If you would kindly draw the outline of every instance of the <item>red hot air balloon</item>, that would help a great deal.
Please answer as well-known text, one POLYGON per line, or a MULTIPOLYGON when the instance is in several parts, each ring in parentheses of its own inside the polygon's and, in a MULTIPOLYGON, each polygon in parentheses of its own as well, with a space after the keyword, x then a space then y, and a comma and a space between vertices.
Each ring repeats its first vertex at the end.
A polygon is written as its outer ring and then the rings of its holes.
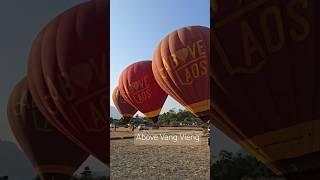
POLYGON ((319 12, 320 2, 316 1, 287 0, 281 1, 247 1, 217 0, 217 10, 212 20, 214 27, 212 31, 213 52, 212 65, 213 108, 217 117, 213 122, 223 125, 222 130, 230 132, 230 136, 240 144, 249 152, 258 158, 278 174, 283 174, 290 179, 320 179, 320 160, 319 121, 320 115, 319 72, 319 34, 320 30, 319 21, 320 16, 319 12))
POLYGON ((66 11, 52 20, 38 35, 34 42, 29 56, 28 73, 28 81, 31 93, 38 108, 51 124, 74 142, 80 146, 86 151, 107 164, 109 163, 109 150, 107 142, 109 138, 108 118, 109 114, 108 101, 108 85, 109 74, 108 72, 109 64, 108 60, 109 56, 108 51, 109 33, 107 33, 109 22, 108 14, 109 8, 109 1, 105 0, 90 0, 66 11))
POLYGON ((17 84, 13 91, 8 104, 7 113, 10 126, 16 138, 24 152, 33 164, 33 166, 39 175, 44 180, 58 179, 61 180, 69 180, 77 169, 86 159, 89 155, 78 146, 70 141, 54 128, 49 125, 47 121, 38 110, 33 101, 27 85, 27 80, 25 79, 17 84))
POLYGON ((156 80, 160 87, 168 94, 195 114, 201 117, 207 116, 210 109, 210 97, 209 74, 210 41, 210 32, 209 28, 200 26, 191 26, 187 27, 181 28, 171 33, 161 40, 154 52, 152 64, 153 73, 156 80))
POLYGON ((118 87, 117 86, 114 90, 112 95, 113 101, 117 109, 121 114, 125 121, 127 124, 134 115, 137 111, 137 109, 130 104, 126 102, 124 98, 122 96, 120 92, 118 87))
POLYGON ((160 113, 162 107, 167 97, 167 95, 159 86, 155 80, 152 71, 152 61, 141 61, 128 66, 121 74, 119 80, 119 88, 120 92, 125 100, 148 117, 152 119, 157 123, 157 118, 160 113))

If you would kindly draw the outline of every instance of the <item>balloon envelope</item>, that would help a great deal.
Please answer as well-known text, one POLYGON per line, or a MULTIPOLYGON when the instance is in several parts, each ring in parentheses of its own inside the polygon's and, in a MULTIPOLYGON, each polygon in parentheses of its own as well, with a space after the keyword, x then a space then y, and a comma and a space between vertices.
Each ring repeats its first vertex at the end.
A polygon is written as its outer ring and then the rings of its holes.
POLYGON ((158 116, 165 101, 167 97, 167 95, 159 86, 155 80, 152 71, 152 61, 141 61, 128 66, 121 74, 119 80, 119 89, 121 94, 125 100, 148 117, 153 118, 158 116))
POLYGON ((122 96, 120 92, 118 87, 117 86, 114 90, 112 95, 113 101, 118 111, 121 113, 122 117, 127 118, 132 118, 137 111, 137 109, 130 104, 126 102, 124 98, 122 96))
POLYGON ((315 48, 319 41, 319 13, 316 9, 320 7, 319 1, 268 1, 255 4, 255 2, 241 3, 230 0, 217 0, 217 9, 213 19, 212 40, 213 44, 212 63, 213 74, 212 79, 213 103, 214 115, 221 118, 214 118, 213 124, 220 124, 221 130, 228 131, 229 135, 278 174, 286 174, 307 172, 311 170, 319 169, 320 142, 318 139, 320 110, 319 92, 319 51, 315 48))
POLYGON ((9 123, 14 134, 22 149, 32 163, 37 172, 43 179, 48 180, 52 178, 64 180, 65 179, 69 179, 77 169, 87 158, 89 154, 73 143, 61 134, 61 133, 51 126, 38 110, 33 101, 27 85, 27 80, 25 79, 18 83, 12 92, 10 99, 8 103, 7 112, 9 123))
POLYGON ((184 27, 172 32, 163 39, 161 41, 154 52, 152 63, 152 67, 155 78, 161 88, 168 94, 192 112, 200 116, 205 116, 210 110, 210 98, 209 75, 210 42, 210 32, 209 28, 200 26, 190 26, 188 27, 184 27))
POLYGON ((38 35, 34 42, 29 56, 28 73, 28 81, 31 93, 37 106, 50 123, 76 144, 105 163, 109 164, 109 149, 107 143, 109 137, 108 118, 109 120, 108 95, 109 65, 108 61, 109 55, 107 49, 109 35, 107 32, 109 23, 107 16, 109 9, 109 1, 105 0, 91 0, 76 6, 66 11, 52 20, 38 35))

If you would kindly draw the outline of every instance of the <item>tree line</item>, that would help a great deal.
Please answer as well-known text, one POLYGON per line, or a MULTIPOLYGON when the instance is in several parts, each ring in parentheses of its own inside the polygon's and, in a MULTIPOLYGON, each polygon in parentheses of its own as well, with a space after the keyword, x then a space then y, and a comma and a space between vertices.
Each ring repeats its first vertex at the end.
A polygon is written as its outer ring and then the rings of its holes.
MULTIPOLYGON (((80 175, 75 175, 69 180, 108 180, 107 175, 103 176, 98 176, 93 173, 90 168, 91 167, 86 166, 83 171, 83 172, 80 173, 80 175)), ((33 180, 40 180, 42 179, 38 176, 33 180)), ((0 180, 2 180, 1 177, 0 180)), ((6 180, 8 180, 7 178, 6 180)))
MULTIPOLYGON (((163 126, 204 126, 204 124, 201 119, 196 117, 190 112, 186 110, 178 109, 177 111, 174 107, 167 112, 160 114, 158 118, 158 125, 163 126)), ((151 125, 152 121, 146 117, 142 117, 137 114, 137 115, 132 118, 131 123, 136 125, 141 124, 151 125)), ((124 125, 124 122, 122 118, 120 119, 116 119, 112 117, 110 119, 110 123, 116 123, 120 125, 124 125)))
POLYGON ((217 159, 212 165, 210 169, 212 170, 214 175, 213 179, 218 180, 260 180, 264 179, 273 180, 285 180, 284 178, 276 175, 270 170, 262 163, 255 158, 245 153, 239 153, 241 152, 235 153, 229 152, 225 150, 219 151, 218 157, 215 156, 214 159, 217 159))

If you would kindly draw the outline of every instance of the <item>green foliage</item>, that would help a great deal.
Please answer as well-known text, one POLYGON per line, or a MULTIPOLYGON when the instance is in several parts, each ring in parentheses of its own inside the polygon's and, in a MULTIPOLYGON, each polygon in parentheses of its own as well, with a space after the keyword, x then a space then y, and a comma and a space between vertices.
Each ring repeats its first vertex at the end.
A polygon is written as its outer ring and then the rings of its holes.
POLYGON ((118 122, 120 126, 121 125, 125 125, 126 123, 125 124, 125 119, 122 117, 121 117, 118 122))
MULTIPOLYGON (((75 175, 69 180, 106 180, 108 179, 107 176, 98 176, 93 172, 91 170, 88 166, 86 167, 85 167, 83 172, 79 174, 81 175, 79 176, 80 175, 75 175)), ((38 176, 33 179, 35 180, 40 180, 42 179, 38 176)), ((7 179, 2 179, 0 176, 0 180, 9 180, 7 179)))
POLYGON ((219 160, 215 162, 212 166, 214 177, 213 179, 218 180, 226 180, 224 179, 233 180, 239 180, 245 177, 249 177, 253 179, 259 178, 262 177, 276 177, 276 175, 263 164, 257 160, 253 157, 247 154, 243 154, 239 153, 234 154, 230 152, 223 150, 218 154, 219 160))
POLYGON ((180 126, 180 124, 187 125, 202 125, 203 123, 201 119, 197 118, 190 112, 189 111, 180 109, 177 112, 174 108, 172 109, 171 109, 167 112, 164 113, 159 116, 159 125, 164 126, 180 126))
POLYGON ((131 123, 137 125, 145 123, 144 122, 144 118, 143 118, 138 115, 135 116, 137 117, 132 118, 131 123))
POLYGON ((107 177, 106 176, 98 177, 94 175, 94 174, 88 166, 86 167, 85 167, 83 172, 81 174, 81 178, 80 176, 79 180, 107 180, 107 177))
POLYGON ((111 116, 110 119, 110 123, 114 123, 114 120, 111 116))
MULTIPOLYGON (((174 108, 169 110, 169 111, 162 114, 158 116, 158 122, 160 126, 180 126, 180 124, 185 125, 202 126, 203 124, 202 120, 196 117, 190 112, 186 110, 179 109, 177 110, 174 108)), ((148 125, 153 125, 153 121, 150 119, 146 117, 142 117, 137 114, 136 116, 131 119, 130 123, 135 125, 144 124, 148 125)), ((120 125, 125 125, 122 118, 118 120, 111 117, 110 118, 110 123, 116 123, 120 125)))
POLYGON ((80 180, 92 180, 93 178, 92 172, 91 171, 89 167, 87 166, 83 169, 85 170, 81 173, 81 177, 80 180))

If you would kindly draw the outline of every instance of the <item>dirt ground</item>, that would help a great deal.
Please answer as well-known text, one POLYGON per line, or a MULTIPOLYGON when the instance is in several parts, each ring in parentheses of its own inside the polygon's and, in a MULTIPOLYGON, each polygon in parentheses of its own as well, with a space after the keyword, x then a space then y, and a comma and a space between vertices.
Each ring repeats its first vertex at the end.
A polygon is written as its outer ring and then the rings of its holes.
MULTIPOLYGON (((122 179, 151 179, 149 180, 158 179, 195 179, 199 180, 204 179, 209 179, 209 148, 207 144, 203 143, 200 145, 186 145, 182 146, 174 145, 135 145, 133 139, 122 139, 120 140, 111 140, 111 179, 115 180, 122 179)), ((124 136, 132 136, 131 132, 124 128, 122 130, 117 128, 117 132, 111 132, 111 137, 124 136)), ((164 131, 163 132, 178 131, 180 130, 176 130, 161 129, 156 132, 164 131)), ((206 137, 202 137, 202 141, 206 142, 206 137)))

